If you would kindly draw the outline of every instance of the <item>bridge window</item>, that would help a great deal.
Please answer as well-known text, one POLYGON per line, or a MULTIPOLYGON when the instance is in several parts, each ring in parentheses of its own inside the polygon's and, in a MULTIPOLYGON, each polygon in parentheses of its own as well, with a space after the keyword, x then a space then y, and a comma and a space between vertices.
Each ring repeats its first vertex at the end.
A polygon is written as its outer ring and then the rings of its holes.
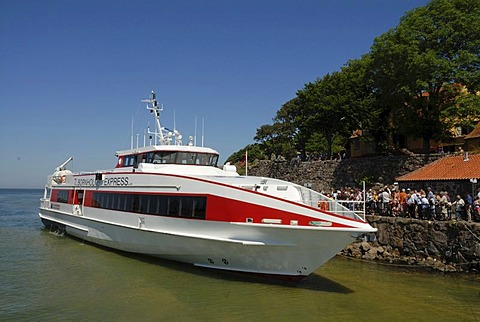
POLYGON ((128 167, 135 166, 135 161, 144 163, 161 164, 171 164, 194 165, 213 166, 217 166, 219 156, 216 154, 175 151, 171 152, 165 151, 159 151, 155 152, 149 152, 141 154, 124 156, 120 157, 121 162, 116 167, 128 167))

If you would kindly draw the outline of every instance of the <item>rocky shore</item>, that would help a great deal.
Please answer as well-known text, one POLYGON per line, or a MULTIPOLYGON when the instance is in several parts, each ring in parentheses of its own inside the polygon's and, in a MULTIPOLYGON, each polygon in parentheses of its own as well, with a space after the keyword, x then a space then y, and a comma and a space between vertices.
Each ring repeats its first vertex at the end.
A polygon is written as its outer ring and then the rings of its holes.
POLYGON ((432 221, 404 218, 376 216, 367 216, 368 222, 379 230, 374 234, 360 239, 346 247, 340 254, 349 257, 384 262, 399 265, 413 265, 426 267, 445 272, 480 272, 480 224, 461 221, 432 221))

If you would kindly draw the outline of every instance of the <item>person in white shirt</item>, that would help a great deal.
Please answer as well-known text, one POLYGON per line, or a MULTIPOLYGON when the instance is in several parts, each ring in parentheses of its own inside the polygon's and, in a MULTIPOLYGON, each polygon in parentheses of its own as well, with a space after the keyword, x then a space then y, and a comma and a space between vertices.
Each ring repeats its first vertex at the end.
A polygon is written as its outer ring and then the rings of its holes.
POLYGON ((457 222, 459 219, 463 219, 464 215, 465 207, 465 202, 460 195, 457 195, 457 199, 456 200, 453 204, 455 205, 455 215, 457 222))

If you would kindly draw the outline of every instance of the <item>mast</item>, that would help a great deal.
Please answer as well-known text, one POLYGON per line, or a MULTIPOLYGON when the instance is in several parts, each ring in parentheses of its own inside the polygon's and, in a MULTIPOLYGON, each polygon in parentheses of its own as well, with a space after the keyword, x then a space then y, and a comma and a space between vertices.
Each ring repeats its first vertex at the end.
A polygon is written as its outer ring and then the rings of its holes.
POLYGON ((154 114, 156 127, 155 131, 152 132, 151 133, 149 129, 149 134, 154 134, 156 138, 158 138, 159 139, 161 144, 165 144, 166 141, 164 136, 160 122, 160 112, 163 111, 163 107, 159 107, 158 103, 156 99, 156 92, 152 91, 149 99, 142 100, 142 102, 148 103, 146 107, 150 112, 154 114))
MULTIPOLYGON (((156 95, 154 91, 152 91, 149 99, 141 100, 146 103, 146 109, 150 111, 150 113, 154 115, 155 121, 155 130, 151 132, 149 126, 147 133, 150 135, 154 135, 155 139, 155 145, 157 145, 157 139, 160 145, 171 145, 173 141, 173 145, 183 145, 182 140, 182 136, 178 130, 177 131, 174 123, 174 130, 173 131, 161 126, 160 119, 160 114, 163 110, 163 105, 159 106, 158 102, 156 99, 156 95)), ((176 121, 174 115, 174 122, 176 121)))

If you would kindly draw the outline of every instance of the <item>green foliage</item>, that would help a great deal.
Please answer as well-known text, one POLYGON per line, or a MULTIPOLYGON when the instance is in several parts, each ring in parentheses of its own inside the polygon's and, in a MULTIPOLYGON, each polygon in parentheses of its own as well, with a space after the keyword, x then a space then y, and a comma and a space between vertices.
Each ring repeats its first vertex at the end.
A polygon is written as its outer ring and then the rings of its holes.
POLYGON ((248 151, 248 163, 252 163, 256 160, 261 160, 266 158, 262 149, 259 144, 252 144, 247 146, 232 154, 226 161, 236 165, 240 174, 245 174, 245 161, 246 151, 248 151))
MULTIPOLYGON (((348 148, 348 139, 353 131, 363 130, 361 139, 375 144, 378 152, 392 152, 398 144, 399 138, 408 136, 423 137, 425 153, 428 153, 430 139, 442 140, 451 137, 451 129, 459 126, 473 128, 480 117, 480 55, 480 0, 433 0, 425 6, 415 9, 405 14, 397 26, 375 39, 370 52, 359 59, 349 61, 339 70, 308 83, 296 93, 296 97, 281 106, 271 124, 263 125, 258 129, 255 137, 259 158, 269 158, 273 155, 291 158, 299 153, 304 157, 308 154, 337 153, 348 148)), ((240 156, 233 154, 231 160, 237 160, 240 156)))
POLYGON ((424 138, 424 149, 427 154, 430 139, 440 139, 450 136, 450 126, 471 110, 472 106, 468 104, 456 104, 459 91, 452 90, 455 85, 462 85, 472 92, 479 90, 480 58, 480 0, 432 0, 428 5, 408 12, 401 20, 399 26, 389 31, 375 40, 371 53, 373 60, 372 67, 376 90, 387 112, 385 121, 390 130, 396 130, 401 134, 419 136, 424 138), (395 125, 388 120, 395 119, 395 125))

